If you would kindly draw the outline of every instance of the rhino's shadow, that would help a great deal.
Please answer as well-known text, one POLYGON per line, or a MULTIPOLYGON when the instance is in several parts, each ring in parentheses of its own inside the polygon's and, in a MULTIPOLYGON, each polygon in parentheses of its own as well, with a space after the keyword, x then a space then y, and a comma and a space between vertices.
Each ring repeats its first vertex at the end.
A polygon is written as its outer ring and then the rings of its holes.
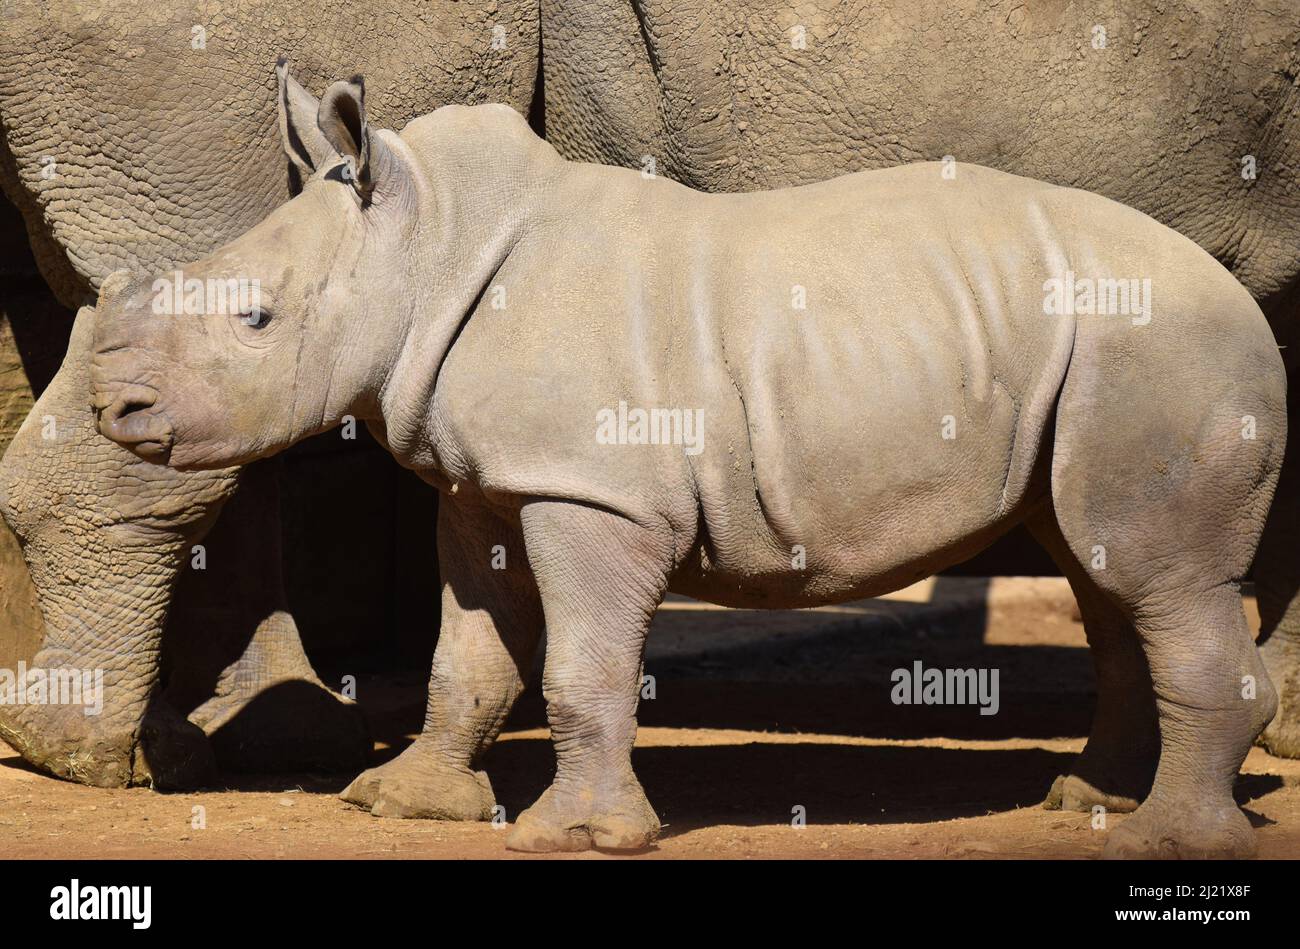
MULTIPOLYGON (((697 827, 718 825, 767 826, 790 824, 795 807, 802 807, 808 824, 877 824, 933 822, 1039 806, 1056 776, 1068 765, 1073 755, 1038 748, 983 750, 906 746, 868 746, 804 742, 642 747, 633 752, 633 765, 669 836, 697 827)), ((554 758, 547 740, 517 739, 498 743, 485 760, 499 802, 511 818, 536 801, 554 774, 554 758)), ((1241 805, 1278 789, 1282 780, 1274 775, 1246 775, 1238 780, 1236 796, 1241 805)))
MULTIPOLYGON (((1038 804, 1071 756, 1039 749, 983 751, 921 747, 841 745, 806 742, 636 748, 632 757, 636 770, 668 833, 702 825, 732 824, 751 826, 790 824, 794 808, 802 807, 809 824, 924 822, 974 816, 1038 804)), ((554 757, 546 740, 503 741, 488 754, 485 764, 493 779, 498 801, 511 816, 530 805, 545 788, 554 770, 554 757)))
MULTIPOLYGON (((1096 700, 1091 657, 1083 646, 987 644, 986 611, 972 608, 927 614, 923 622, 900 623, 879 615, 847 616, 841 620, 795 615, 776 623, 739 613, 712 613, 683 602, 652 637, 645 668, 654 678, 654 699, 642 699, 638 715, 642 727, 672 731, 644 734, 632 760, 668 835, 704 825, 778 826, 791 823, 793 808, 802 807, 810 824, 931 822, 1037 806, 1073 755, 1045 748, 962 748, 887 744, 889 740, 940 738, 971 740, 1039 739, 1086 736, 1096 700), (999 670, 998 714, 981 715, 975 705, 898 705, 892 701, 891 672, 917 661, 927 667, 999 670), (757 742, 731 732, 778 733, 757 742), (850 745, 842 738, 869 739, 850 745)), ((545 737, 509 737, 509 732, 546 726, 538 668, 499 741, 482 762, 510 819, 537 800, 554 775, 554 753, 545 737)), ((381 764, 403 751, 421 727, 426 678, 408 669, 399 677, 380 671, 359 677, 357 696, 378 746, 370 764, 381 764)), ((1237 794, 1242 803, 1272 792, 1281 782, 1273 776, 1250 775, 1239 780, 1237 794)), ((310 779, 303 789, 338 791, 351 776, 310 779)), ((233 777, 234 787, 265 787, 268 779, 233 777)))

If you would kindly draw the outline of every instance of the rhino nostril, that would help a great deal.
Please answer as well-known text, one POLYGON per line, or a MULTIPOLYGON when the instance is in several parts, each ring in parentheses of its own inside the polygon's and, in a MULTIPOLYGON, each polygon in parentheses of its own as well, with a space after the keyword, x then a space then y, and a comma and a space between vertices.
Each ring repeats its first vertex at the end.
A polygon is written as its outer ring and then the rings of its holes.
POLYGON ((129 385, 113 391, 96 394, 92 404, 99 414, 102 423, 111 424, 133 414, 153 407, 158 399, 158 393, 149 386, 129 385))
POLYGON ((173 441, 173 432, 170 422, 157 408, 158 393, 148 387, 129 387, 115 392, 95 394, 94 402, 99 407, 98 428, 100 433, 148 461, 165 464, 173 441))
POLYGON ((129 399, 115 403, 116 417, 120 419, 130 415, 136 412, 145 410, 151 407, 156 400, 129 399))

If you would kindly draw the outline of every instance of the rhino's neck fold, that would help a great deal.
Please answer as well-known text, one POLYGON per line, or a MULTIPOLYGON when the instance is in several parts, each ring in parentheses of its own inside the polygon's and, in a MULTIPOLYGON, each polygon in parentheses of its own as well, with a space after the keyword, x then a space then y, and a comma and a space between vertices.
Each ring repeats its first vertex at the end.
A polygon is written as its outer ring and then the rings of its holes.
POLYGON ((538 221, 554 174, 561 172, 565 163, 524 125, 525 136, 512 132, 505 145, 495 139, 472 144, 462 140, 434 160, 421 156, 430 171, 420 193, 421 235, 413 252, 413 284, 422 290, 411 295, 411 306, 402 335, 372 410, 376 429, 400 463, 441 473, 443 466, 431 427, 432 405, 440 371, 463 327, 486 305, 497 279, 528 229, 538 221))

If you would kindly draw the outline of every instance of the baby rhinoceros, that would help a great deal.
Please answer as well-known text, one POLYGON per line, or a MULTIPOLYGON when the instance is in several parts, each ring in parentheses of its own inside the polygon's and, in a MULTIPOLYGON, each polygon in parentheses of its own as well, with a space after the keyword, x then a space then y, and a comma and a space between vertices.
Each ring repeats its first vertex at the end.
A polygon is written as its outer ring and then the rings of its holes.
POLYGON ((1023 522, 1054 556, 1076 592, 1099 669, 1098 722, 1068 781, 1074 806, 1138 807, 1108 833, 1110 856, 1235 856, 1253 852, 1253 831, 1232 797, 1233 778, 1276 703, 1243 614, 1239 592, 1271 501, 1285 441, 1284 370, 1268 326, 1249 294, 1196 244, 1135 211, 1099 197, 973 166, 922 163, 768 193, 706 195, 638 171, 564 161, 506 106, 444 107, 395 133, 368 128, 361 78, 334 84, 314 112, 281 73, 281 131, 304 190, 237 241, 172 275, 109 278, 99 299, 92 384, 101 433, 149 460, 191 470, 250 463, 354 416, 443 495, 436 535, 446 588, 423 735, 398 759, 361 775, 343 795, 380 816, 485 819, 495 801, 476 760, 500 731, 546 629, 544 688, 558 765, 552 785, 515 823, 507 846, 526 851, 645 848, 660 828, 631 765, 644 642, 651 617, 668 590, 733 607, 797 608, 880 595, 965 559, 1023 522))

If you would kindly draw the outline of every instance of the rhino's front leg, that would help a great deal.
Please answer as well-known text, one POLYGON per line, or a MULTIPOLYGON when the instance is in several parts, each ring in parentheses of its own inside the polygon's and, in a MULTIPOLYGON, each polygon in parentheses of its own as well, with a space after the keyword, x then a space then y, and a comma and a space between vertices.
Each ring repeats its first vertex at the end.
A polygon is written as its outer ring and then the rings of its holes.
POLYGON ((362 773, 342 794, 343 799, 370 809, 376 816, 457 820, 485 820, 491 818, 495 800, 486 775, 474 769, 479 758, 496 738, 528 678, 544 625, 541 604, 528 563, 517 518, 513 522, 487 508, 444 498, 438 512, 438 555, 444 583, 441 628, 433 660, 425 724, 420 738, 393 761, 362 773))
POLYGON ((506 844, 512 849, 532 852, 641 849, 655 840, 661 826, 631 766, 644 645, 650 621, 665 592, 674 552, 671 533, 652 530, 598 508, 543 500, 525 506, 522 518, 525 541, 546 614, 547 644, 544 687, 557 763, 555 780, 536 803, 520 816, 506 844))

